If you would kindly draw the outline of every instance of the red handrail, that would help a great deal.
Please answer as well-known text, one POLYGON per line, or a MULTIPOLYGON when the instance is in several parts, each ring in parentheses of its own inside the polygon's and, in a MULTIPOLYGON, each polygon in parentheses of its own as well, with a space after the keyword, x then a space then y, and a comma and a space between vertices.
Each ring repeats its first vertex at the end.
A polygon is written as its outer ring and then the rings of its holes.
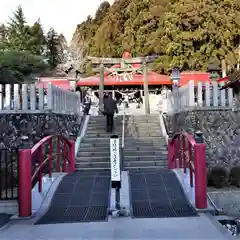
POLYGON ((43 170, 44 166, 48 163, 49 170, 48 171, 49 177, 52 177, 53 162, 56 158, 56 168, 57 172, 75 172, 75 142, 66 138, 62 136, 55 136, 51 135, 46 137, 42 139, 37 143, 30 149, 23 149, 19 150, 19 216, 24 217, 31 216, 32 212, 32 186, 34 181, 38 182, 38 189, 40 193, 42 190, 42 184, 43 170), (48 144, 48 150, 45 157, 43 152, 44 148, 43 149, 44 144, 48 144), (55 137, 57 140, 57 147, 54 153, 53 145, 53 141, 55 137), (61 169, 61 156, 62 154, 63 166, 61 169), (34 170, 32 165, 36 165, 37 162, 37 166, 34 170), (68 157, 67 154, 67 146, 68 148, 68 157))
POLYGON ((195 188, 195 204, 197 209, 203 209, 207 208, 207 186, 206 153, 206 148, 205 144, 196 142, 193 136, 184 132, 181 132, 176 134, 169 140, 168 145, 168 168, 170 169, 179 168, 183 168, 185 174, 188 166, 190 175, 190 186, 195 188))

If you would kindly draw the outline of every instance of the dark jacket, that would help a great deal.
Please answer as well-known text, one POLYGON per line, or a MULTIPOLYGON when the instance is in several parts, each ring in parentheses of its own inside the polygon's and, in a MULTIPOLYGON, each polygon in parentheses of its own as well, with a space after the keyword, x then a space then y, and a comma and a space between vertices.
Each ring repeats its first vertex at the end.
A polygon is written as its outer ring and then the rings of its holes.
POLYGON ((117 103, 114 99, 110 98, 106 98, 104 101, 104 113, 108 115, 114 115, 115 111, 116 113, 118 112, 117 103))

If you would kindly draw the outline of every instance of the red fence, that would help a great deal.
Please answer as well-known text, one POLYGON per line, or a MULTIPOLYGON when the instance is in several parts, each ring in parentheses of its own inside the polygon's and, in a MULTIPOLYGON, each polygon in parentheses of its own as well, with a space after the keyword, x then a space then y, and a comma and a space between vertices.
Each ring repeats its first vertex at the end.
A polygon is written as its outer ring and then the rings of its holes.
POLYGON ((42 179, 44 174, 48 173, 50 178, 54 169, 57 172, 75 172, 75 142, 64 137, 60 136, 47 136, 41 140, 35 145, 30 149, 23 149, 19 151, 19 191, 18 195, 19 205, 19 217, 26 217, 31 216, 32 212, 32 188, 37 182, 39 192, 43 191, 42 190, 42 179))
POLYGON ((173 138, 169 140, 168 145, 168 168, 170 169, 179 168, 183 168, 185 174, 187 168, 189 168, 190 176, 190 186, 195 188, 195 206, 199 209, 203 209, 207 208, 207 181, 206 158, 206 146, 202 142, 201 133, 196 133, 197 139, 195 140, 193 136, 186 133, 176 133, 173 138))

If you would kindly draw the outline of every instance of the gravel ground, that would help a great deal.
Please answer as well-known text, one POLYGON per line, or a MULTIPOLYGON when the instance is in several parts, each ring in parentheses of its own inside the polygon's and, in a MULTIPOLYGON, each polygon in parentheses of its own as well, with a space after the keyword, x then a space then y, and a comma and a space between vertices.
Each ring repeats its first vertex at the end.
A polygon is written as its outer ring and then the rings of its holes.
POLYGON ((218 208, 223 210, 223 211, 227 216, 240 217, 240 189, 235 187, 224 187, 226 188, 218 189, 212 188, 208 188, 208 194, 214 203, 218 208))

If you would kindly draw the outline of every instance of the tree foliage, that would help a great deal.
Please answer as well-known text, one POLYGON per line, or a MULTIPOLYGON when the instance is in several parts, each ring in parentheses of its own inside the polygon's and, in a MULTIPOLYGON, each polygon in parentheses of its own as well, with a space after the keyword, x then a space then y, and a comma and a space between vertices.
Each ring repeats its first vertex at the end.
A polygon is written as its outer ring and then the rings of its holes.
POLYGON ((53 68, 64 61, 63 56, 63 46, 66 42, 65 38, 62 34, 58 35, 54 29, 50 29, 46 37, 45 35, 39 18, 32 26, 27 25, 23 11, 20 5, 11 17, 6 25, 0 25, 0 83, 7 83, 20 82, 28 80, 33 80, 34 75, 40 74, 50 67, 53 68))
POLYGON ((160 56, 152 66, 160 72, 166 72, 175 65, 184 70, 206 70, 206 67, 210 61, 219 61, 224 58, 230 68, 234 68, 237 62, 238 54, 237 49, 240 43, 240 5, 238 0, 203 0, 199 1, 193 0, 117 0, 111 7, 104 3, 98 9, 94 18, 89 18, 84 22, 78 25, 73 37, 72 41, 77 51, 84 49, 81 53, 82 60, 87 54, 102 57, 121 57, 124 50, 129 50, 135 56, 143 56, 157 54, 160 56))
POLYGON ((59 37, 56 32, 52 27, 47 34, 47 50, 46 55, 49 65, 53 68, 55 68, 60 62, 59 50, 58 48, 60 44, 59 39, 59 37))
POLYGON ((43 61, 42 57, 34 55, 30 53, 21 51, 13 50, 9 50, 11 51, 0 51, 0 82, 3 83, 23 82, 29 80, 31 81, 33 76, 34 76, 40 72, 45 70, 47 67, 46 63, 43 61))

